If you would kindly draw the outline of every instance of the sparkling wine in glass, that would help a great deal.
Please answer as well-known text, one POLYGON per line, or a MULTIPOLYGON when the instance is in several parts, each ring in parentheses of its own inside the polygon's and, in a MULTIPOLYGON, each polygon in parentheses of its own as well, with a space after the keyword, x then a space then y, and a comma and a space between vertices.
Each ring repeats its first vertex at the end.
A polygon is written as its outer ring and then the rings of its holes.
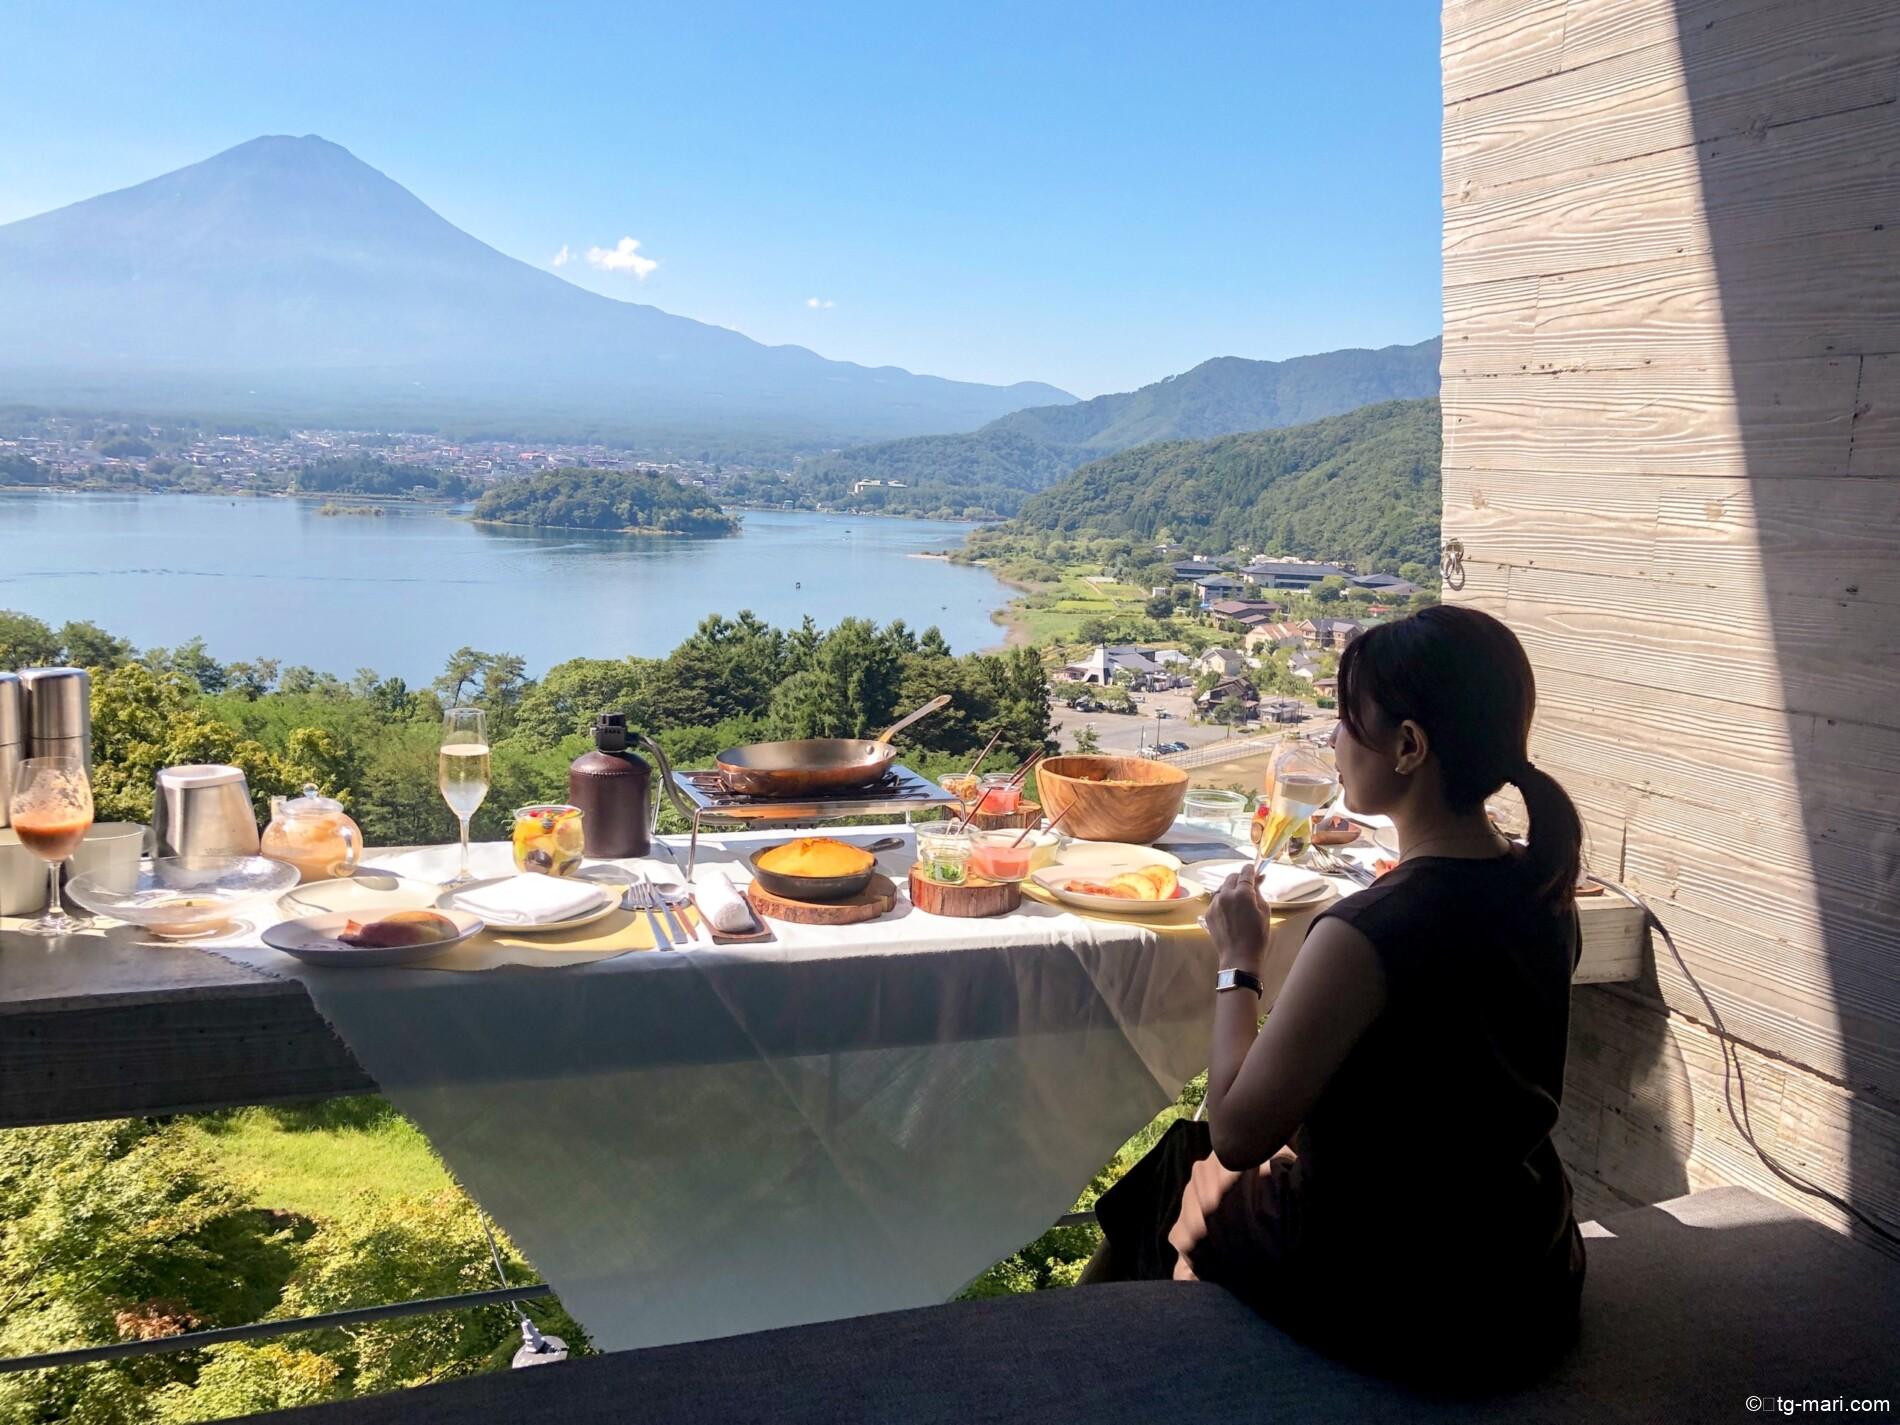
POLYGON ((26 759, 18 768, 9 805, 10 824, 25 849, 49 863, 49 892, 45 914, 20 928, 25 933, 49 936, 65 935, 81 928, 81 923, 65 913, 60 896, 60 867, 77 851, 93 821, 93 803, 85 761, 78 757, 58 756, 26 759))
POLYGON ((1276 777, 1269 810, 1262 832, 1257 861, 1270 863, 1295 842, 1310 839, 1312 818, 1332 800, 1338 790, 1336 777, 1318 770, 1287 770, 1276 777))
POLYGON ((459 873, 447 884, 455 887, 474 880, 469 865, 469 821, 485 799, 490 786, 490 752, 484 711, 477 708, 452 708, 445 713, 438 759, 438 786, 448 806, 459 820, 461 852, 459 873))

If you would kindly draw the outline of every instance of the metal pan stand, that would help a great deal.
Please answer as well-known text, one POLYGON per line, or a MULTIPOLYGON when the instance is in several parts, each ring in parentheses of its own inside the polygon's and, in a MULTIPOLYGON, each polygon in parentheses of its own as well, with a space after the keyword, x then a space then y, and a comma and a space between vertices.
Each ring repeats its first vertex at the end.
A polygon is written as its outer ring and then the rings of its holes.
POLYGON ((696 865, 698 838, 703 827, 716 830, 771 828, 804 829, 858 816, 902 813, 907 825, 918 811, 959 805, 955 797, 901 763, 871 785, 797 799, 766 798, 730 792, 719 772, 712 770, 675 771, 664 783, 670 802, 690 823, 689 859, 684 873, 690 877, 696 865))

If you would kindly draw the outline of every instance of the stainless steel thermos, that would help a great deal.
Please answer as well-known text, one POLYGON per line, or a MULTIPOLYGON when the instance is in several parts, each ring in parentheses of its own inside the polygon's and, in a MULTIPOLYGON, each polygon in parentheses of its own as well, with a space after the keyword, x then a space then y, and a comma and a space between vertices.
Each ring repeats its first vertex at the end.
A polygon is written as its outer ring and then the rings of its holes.
POLYGON ((84 669, 68 667, 20 669, 18 676, 24 700, 25 743, 28 757, 71 756, 81 758, 90 774, 91 760, 90 676, 84 669))
POLYGON ((25 704, 21 681, 15 673, 0 671, 0 829, 9 825, 9 805, 14 777, 20 763, 26 757, 25 704))

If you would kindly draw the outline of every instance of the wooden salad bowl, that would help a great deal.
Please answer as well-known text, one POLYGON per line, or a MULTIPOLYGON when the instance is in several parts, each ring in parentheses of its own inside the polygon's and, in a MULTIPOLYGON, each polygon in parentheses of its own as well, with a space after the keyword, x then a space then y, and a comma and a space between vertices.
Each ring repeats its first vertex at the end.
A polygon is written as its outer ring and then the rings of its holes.
POLYGON ((1189 776, 1177 767, 1144 758, 1101 755, 1069 755, 1046 758, 1035 769, 1042 811, 1051 821, 1062 816, 1061 829, 1076 839, 1150 844, 1166 832, 1179 814, 1189 787, 1189 776))

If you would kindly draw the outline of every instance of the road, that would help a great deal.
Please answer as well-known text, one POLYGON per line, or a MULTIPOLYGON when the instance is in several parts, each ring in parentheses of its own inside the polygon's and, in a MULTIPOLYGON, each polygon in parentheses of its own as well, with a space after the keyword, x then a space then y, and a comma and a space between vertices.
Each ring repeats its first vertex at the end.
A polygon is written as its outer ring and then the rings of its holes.
POLYGON ((1199 725, 1192 722, 1193 705, 1191 692, 1139 693, 1136 716, 1103 712, 1081 713, 1058 702, 1053 705, 1053 723, 1062 752, 1072 750, 1076 733, 1092 723, 1103 751, 1134 755, 1144 746, 1171 741, 1186 742, 1191 748, 1226 739, 1229 730, 1219 725, 1199 725), (1166 711, 1171 716, 1157 720, 1156 711, 1166 711))
MULTIPOLYGON (((1191 751, 1229 740, 1230 730, 1223 725, 1194 723, 1192 695, 1187 692, 1139 693, 1138 714, 1127 715, 1104 712, 1082 713, 1056 702, 1052 719, 1062 752, 1072 750, 1076 733, 1092 724, 1103 751, 1132 755, 1163 742, 1184 742, 1191 751), (1157 719, 1156 711, 1166 711, 1169 717, 1157 719)), ((1331 713, 1322 713, 1302 724, 1266 728, 1241 736, 1274 738, 1296 727, 1304 732, 1331 722, 1331 713)), ((1235 748, 1237 755, 1249 749, 1235 748)))

